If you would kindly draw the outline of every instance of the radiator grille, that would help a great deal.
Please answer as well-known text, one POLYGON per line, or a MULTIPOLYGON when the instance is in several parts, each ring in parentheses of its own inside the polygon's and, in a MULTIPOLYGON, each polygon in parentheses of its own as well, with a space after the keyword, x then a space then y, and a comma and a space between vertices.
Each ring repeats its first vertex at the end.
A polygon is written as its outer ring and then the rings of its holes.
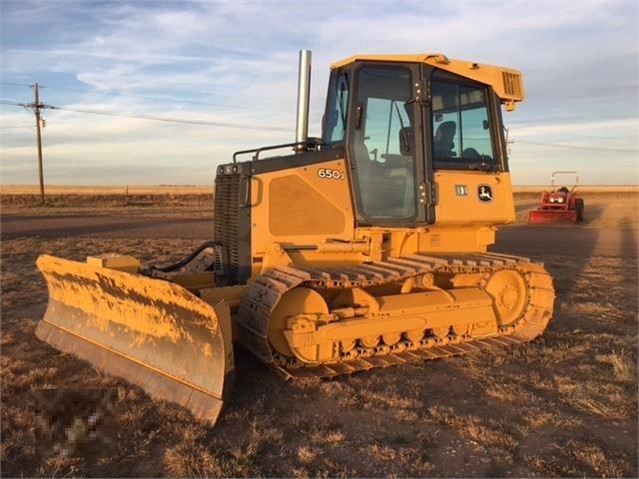
POLYGON ((226 249, 228 263, 226 266, 229 279, 232 283, 238 282, 240 260, 239 253, 240 189, 240 174, 233 174, 231 175, 217 175, 215 182, 214 215, 214 232, 215 240, 223 245, 226 249))

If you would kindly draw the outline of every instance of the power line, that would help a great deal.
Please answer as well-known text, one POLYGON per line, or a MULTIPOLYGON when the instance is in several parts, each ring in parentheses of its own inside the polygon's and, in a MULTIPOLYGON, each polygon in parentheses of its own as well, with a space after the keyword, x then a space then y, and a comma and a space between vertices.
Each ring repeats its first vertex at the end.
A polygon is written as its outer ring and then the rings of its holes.
POLYGON ((32 86, 28 84, 13 83, 9 82, 8 82, 0 82, 0 84, 10 86, 30 87, 32 86))
POLYGON ((58 87, 47 87, 50 89, 56 90, 78 92, 93 95, 100 95, 120 97, 125 97, 176 103, 184 103, 225 108, 239 109, 244 110, 287 113, 286 111, 244 106, 210 103, 199 101, 174 98, 138 95, 122 93, 105 92, 101 92, 84 90, 58 87))
POLYGON ((195 120, 167 117, 158 117, 142 115, 121 114, 117 113, 77 109, 68 107, 61 107, 49 105, 44 105, 44 108, 55 110, 61 110, 87 114, 91 114, 109 116, 131 118, 137 119, 158 121, 189 124, 234 128, 249 129, 276 131, 288 131, 291 129, 279 127, 260 126, 244 124, 240 124, 224 122, 217 122, 202 120, 195 120))
POLYGON ((3 104, 15 106, 20 106, 25 107, 28 105, 14 100, 0 100, 0 104, 3 104))
MULTIPOLYGON (((273 131, 289 131, 289 128, 263 126, 225 122, 217 122, 202 120, 194 120, 181 118, 165 117, 158 117, 143 115, 124 114, 111 112, 104 112, 72 108, 63 106, 56 106, 44 104, 40 107, 46 109, 67 111, 79 113, 118 117, 167 122, 198 125, 213 126, 233 128, 262 130, 273 131)), ((0 104, 5 104, 27 108, 33 105, 12 101, 0 100, 0 104)))

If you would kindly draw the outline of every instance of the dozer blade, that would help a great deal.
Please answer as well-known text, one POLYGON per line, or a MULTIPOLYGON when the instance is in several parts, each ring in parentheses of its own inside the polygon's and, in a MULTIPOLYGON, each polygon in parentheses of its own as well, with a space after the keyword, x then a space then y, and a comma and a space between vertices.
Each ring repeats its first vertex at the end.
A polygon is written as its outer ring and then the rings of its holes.
POLYGON ((36 335, 42 340, 62 351, 71 353, 89 362, 99 369, 140 386, 154 398, 177 403, 191 411, 196 418, 214 424, 230 391, 234 369, 229 307, 222 301, 214 307, 206 303, 176 284, 135 274, 98 267, 41 254, 36 264, 46 280, 49 292, 49 302, 43 319, 37 326, 36 335))
POLYGON ((577 216, 575 210, 531 210, 529 213, 529 224, 544 224, 567 223, 577 223, 577 216))

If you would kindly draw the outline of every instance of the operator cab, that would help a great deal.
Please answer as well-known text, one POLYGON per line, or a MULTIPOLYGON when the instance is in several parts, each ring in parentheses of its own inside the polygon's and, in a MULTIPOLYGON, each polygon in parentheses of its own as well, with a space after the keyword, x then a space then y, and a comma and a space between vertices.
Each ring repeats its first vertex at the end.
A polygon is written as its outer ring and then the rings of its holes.
POLYGON ((331 71, 322 139, 324 148, 343 145, 346 149, 358 224, 374 226, 414 226, 434 223, 436 198, 433 172, 449 170, 463 171, 504 172, 508 170, 499 98, 489 85, 419 62, 378 61, 357 59, 345 61, 331 71))

